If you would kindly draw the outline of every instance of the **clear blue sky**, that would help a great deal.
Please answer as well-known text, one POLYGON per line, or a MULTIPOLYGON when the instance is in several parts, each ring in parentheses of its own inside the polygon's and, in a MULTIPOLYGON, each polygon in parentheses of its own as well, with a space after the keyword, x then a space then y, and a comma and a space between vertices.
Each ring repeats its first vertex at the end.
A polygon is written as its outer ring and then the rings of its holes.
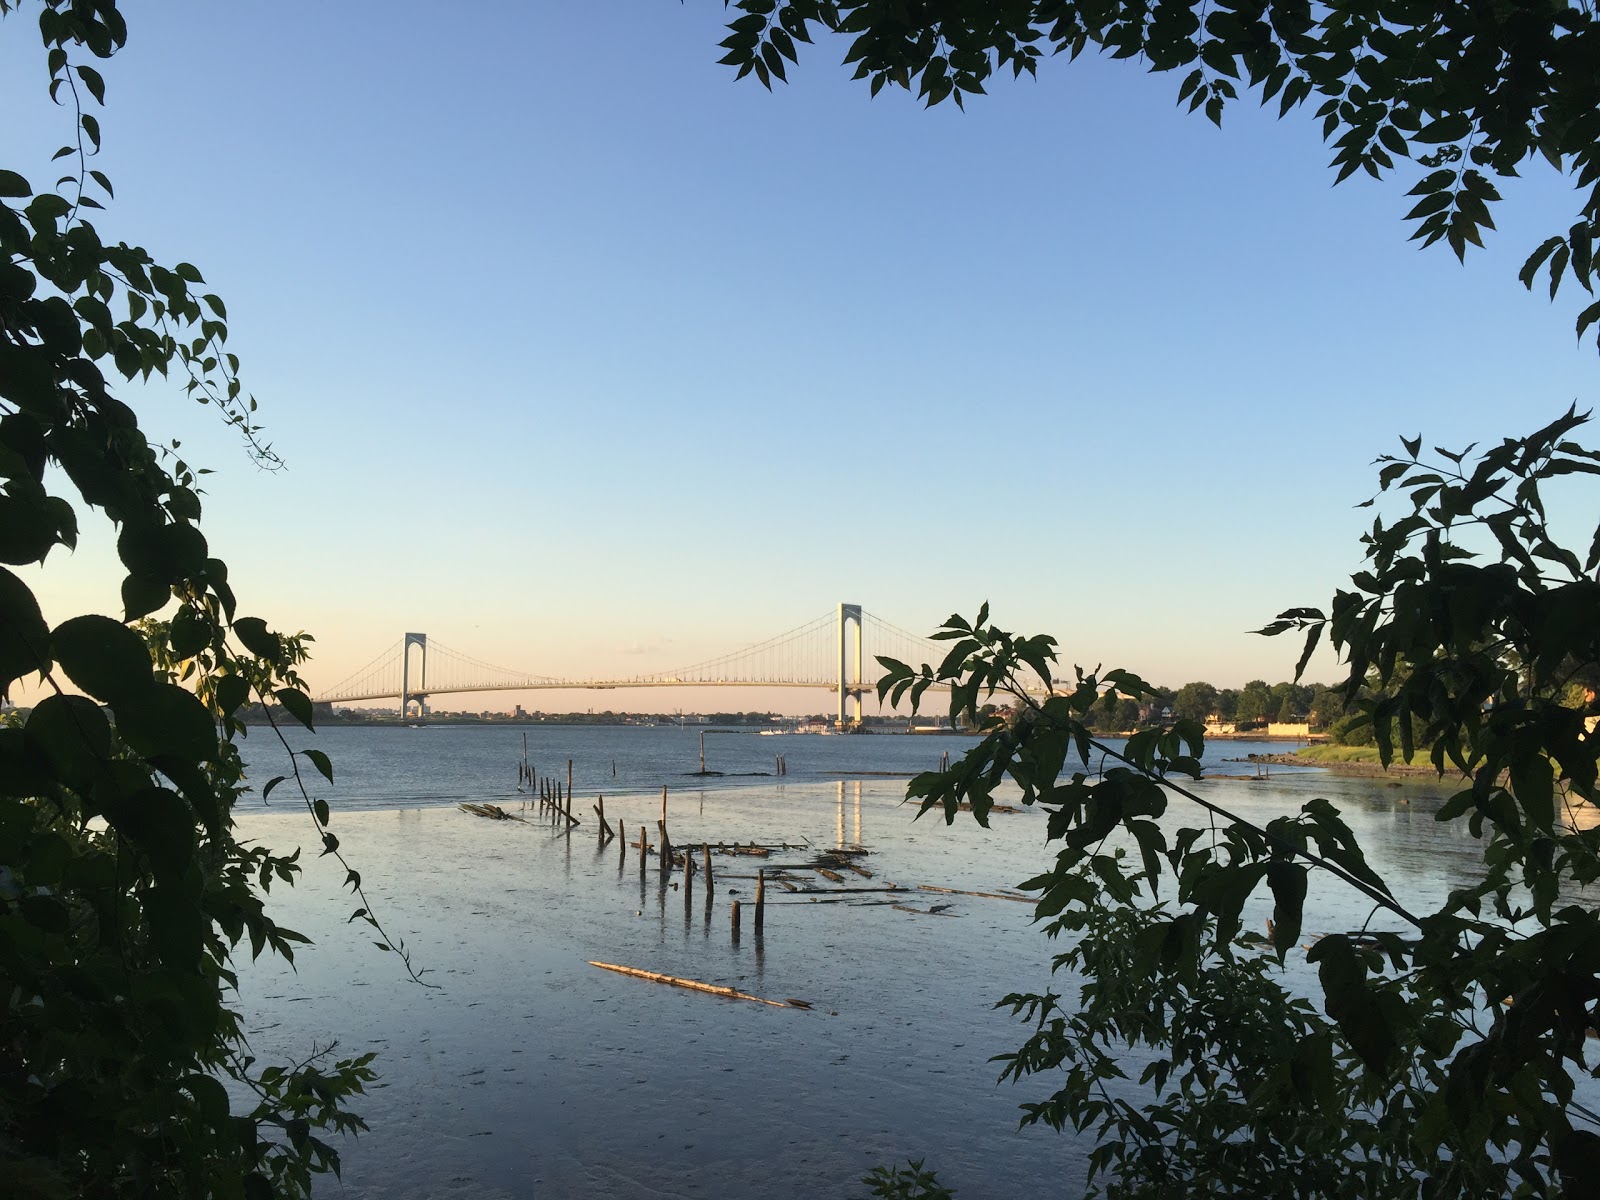
MULTIPOLYGON (((773 95, 715 64, 724 6, 713 2, 229 5, 174 1, 130 7, 131 43, 109 68, 103 166, 118 190, 101 232, 198 265, 229 304, 233 342, 288 471, 261 474, 207 412, 158 387, 130 395, 151 433, 177 437, 211 475, 205 527, 251 612, 318 636, 312 683, 331 684, 413 628, 490 661, 559 675, 662 670, 762 639, 849 600, 917 631, 988 599, 1007 627, 1056 633, 1068 661, 1127 665, 1161 682, 1287 677, 1295 648, 1245 634, 1286 605, 1323 602, 1356 565, 1372 458, 1406 432, 1454 443, 1524 432, 1574 401, 1591 404, 1599 359, 1571 336, 1576 299, 1529 295, 1514 278, 1527 251, 1572 220, 1572 192, 1540 164, 1511 191, 1489 249, 1467 261, 1407 242, 1405 186, 1356 178, 1336 188, 1310 114, 1279 121, 1244 104, 1218 129, 1174 106, 1177 79, 1098 59, 1047 62, 1038 82, 998 83, 987 100, 933 110, 848 80, 838 40, 815 46, 773 95)), ((46 184, 69 117, 46 104, 43 57, 29 10, 0 24, 3 161, 46 184)), ((115 604, 109 535, 101 531, 41 586, 52 619, 115 604)), ((745 697, 706 695, 709 705, 826 707, 826 696, 745 697)), ((647 692, 595 705, 648 707, 647 692)))

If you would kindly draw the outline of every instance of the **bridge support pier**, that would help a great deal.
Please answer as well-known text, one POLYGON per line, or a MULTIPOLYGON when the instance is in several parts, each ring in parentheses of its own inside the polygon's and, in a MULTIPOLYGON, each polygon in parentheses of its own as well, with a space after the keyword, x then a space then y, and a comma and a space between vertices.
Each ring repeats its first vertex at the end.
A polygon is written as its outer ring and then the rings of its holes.
POLYGON ((862 609, 860 605, 841 603, 838 608, 838 724, 842 729, 847 723, 847 705, 853 700, 855 724, 859 725, 862 718, 861 696, 863 688, 863 638, 862 609), (853 622, 853 676, 850 667, 851 637, 849 627, 853 622))
POLYGON ((406 720, 409 701, 415 695, 418 701, 420 716, 426 717, 425 691, 426 687, 427 639, 426 633, 408 632, 404 635, 402 651, 401 690, 399 698, 399 715, 402 720, 406 720), (418 682, 415 690, 410 685, 411 650, 413 646, 419 647, 420 655, 418 682))

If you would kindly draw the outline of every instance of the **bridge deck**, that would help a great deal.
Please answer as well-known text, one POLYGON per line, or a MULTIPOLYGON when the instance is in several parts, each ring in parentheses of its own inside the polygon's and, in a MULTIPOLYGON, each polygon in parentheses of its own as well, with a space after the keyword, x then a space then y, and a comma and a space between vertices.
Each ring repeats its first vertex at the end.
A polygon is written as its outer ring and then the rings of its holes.
MULTIPOLYGON (((613 690, 625 688, 718 687, 807 688, 837 693, 838 683, 794 680, 704 680, 673 679, 669 680, 609 680, 524 682, 467 686, 411 687, 407 692, 411 698, 448 694, 553 690, 613 690)), ((313 704, 343 703, 396 698, 398 689, 352 694, 337 693, 313 697, 313 704)), ((871 693, 876 687, 875 681, 846 686, 849 692, 871 693)), ((944 689, 946 685, 938 684, 935 688, 944 689)))

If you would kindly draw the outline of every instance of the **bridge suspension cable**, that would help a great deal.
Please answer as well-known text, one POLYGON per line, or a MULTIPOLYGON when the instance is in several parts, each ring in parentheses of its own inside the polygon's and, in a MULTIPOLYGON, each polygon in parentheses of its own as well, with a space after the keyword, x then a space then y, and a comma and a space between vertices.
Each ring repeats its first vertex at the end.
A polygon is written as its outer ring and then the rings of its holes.
POLYGON ((397 695, 401 687, 400 669, 403 639, 394 643, 364 666, 336 685, 319 696, 320 700, 333 701, 345 696, 358 697, 389 695, 397 695))
POLYGON ((641 682, 671 683, 676 682, 825 683, 830 679, 834 614, 829 613, 776 636, 733 652, 673 670, 635 677, 641 682))
POLYGON ((853 696, 872 691, 880 672, 879 655, 917 666, 942 662, 948 645, 919 636, 848 604, 775 636, 728 653, 671 670, 620 678, 568 678, 516 670, 484 661, 419 634, 409 634, 340 683, 314 697, 320 704, 397 697, 420 698, 441 693, 710 685, 757 685, 827 687, 853 696), (858 622, 861 653, 858 677, 854 644, 847 645, 846 620, 858 622))
POLYGON ((510 691, 520 687, 555 687, 563 681, 557 677, 520 671, 491 664, 456 650, 432 639, 429 644, 429 659, 425 684, 428 691, 446 691, 461 687, 470 687, 484 691, 489 684, 504 682, 510 691))
POLYGON ((866 652, 871 658, 866 673, 875 681, 881 674, 881 665, 876 660, 877 656, 892 658, 916 668, 927 665, 937 668, 949 652, 952 643, 938 641, 912 633, 868 612, 863 614, 868 632, 866 638, 867 647, 866 652))

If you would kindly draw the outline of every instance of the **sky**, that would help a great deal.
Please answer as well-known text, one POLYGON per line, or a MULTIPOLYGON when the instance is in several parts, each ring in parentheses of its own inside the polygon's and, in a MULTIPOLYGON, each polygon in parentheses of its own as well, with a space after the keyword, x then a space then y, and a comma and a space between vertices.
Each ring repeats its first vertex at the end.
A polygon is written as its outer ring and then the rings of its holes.
MULTIPOLYGON (((1038 81, 998 82, 964 112, 850 81, 839 39, 814 45, 772 94, 715 63, 725 7, 711 0, 506 3, 164 3, 129 7, 130 45, 108 66, 101 163, 117 190, 100 232, 197 265, 228 304, 234 349, 286 470, 261 472, 213 413, 158 385, 125 391, 152 438, 180 438, 188 462, 209 467, 204 528, 249 613, 316 635, 312 690, 333 685, 414 629, 472 656, 530 672, 586 678, 667 670, 754 643, 850 602, 919 633, 986 600, 1004 628, 1056 635, 1065 663, 1122 665, 1160 683, 1287 678, 1299 646, 1249 634, 1286 606, 1323 604, 1358 564, 1376 458, 1413 433, 1450 446, 1526 433, 1574 403, 1592 404, 1600 358, 1572 336, 1577 297, 1527 293, 1515 275, 1528 251, 1575 219, 1575 193, 1541 163, 1508 187, 1488 249, 1467 259, 1408 241, 1409 172, 1335 186, 1313 118, 1235 105, 1220 129, 1174 105, 1179 78, 1090 57, 1045 62, 1038 81)), ((52 107, 30 8, 0 22, 0 161, 45 184, 71 115, 52 107)), ((49 620, 114 608, 118 578, 111 530, 89 520, 78 552, 32 577, 49 620)), ((472 706, 826 709, 825 692, 492 695, 472 706)), ((1308 675, 1332 680, 1337 665, 1321 656, 1308 675)))

